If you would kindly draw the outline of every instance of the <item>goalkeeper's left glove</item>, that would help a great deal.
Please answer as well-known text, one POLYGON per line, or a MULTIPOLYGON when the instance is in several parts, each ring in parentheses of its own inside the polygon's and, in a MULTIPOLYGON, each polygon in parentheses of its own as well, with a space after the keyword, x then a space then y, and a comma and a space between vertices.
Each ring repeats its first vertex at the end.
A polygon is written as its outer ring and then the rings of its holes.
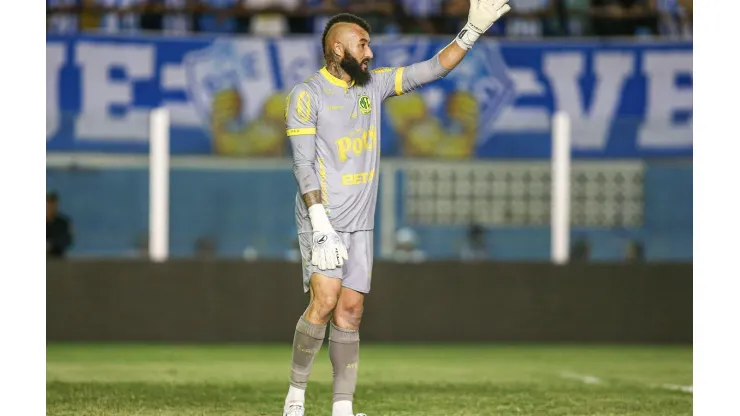
POLYGON ((477 39, 484 33, 500 18, 512 8, 507 4, 509 0, 470 0, 470 6, 468 18, 468 22, 460 32, 456 38, 458 45, 466 50, 471 48, 477 39))

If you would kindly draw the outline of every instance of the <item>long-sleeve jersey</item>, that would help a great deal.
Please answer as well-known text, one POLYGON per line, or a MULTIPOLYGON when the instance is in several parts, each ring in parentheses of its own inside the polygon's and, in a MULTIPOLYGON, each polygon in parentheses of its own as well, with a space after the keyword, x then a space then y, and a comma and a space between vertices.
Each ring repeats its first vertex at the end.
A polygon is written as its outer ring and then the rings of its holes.
POLYGON ((294 171, 299 187, 296 197, 296 222, 299 233, 312 232, 307 208, 302 196, 311 191, 320 190, 322 201, 334 230, 348 232, 373 230, 378 188, 380 149, 381 104, 386 98, 406 93, 422 85, 446 76, 449 71, 444 69, 436 55, 429 60, 406 67, 373 69, 370 82, 363 86, 348 83, 331 75, 325 67, 302 83, 296 85, 286 99, 286 128, 293 150, 294 171))

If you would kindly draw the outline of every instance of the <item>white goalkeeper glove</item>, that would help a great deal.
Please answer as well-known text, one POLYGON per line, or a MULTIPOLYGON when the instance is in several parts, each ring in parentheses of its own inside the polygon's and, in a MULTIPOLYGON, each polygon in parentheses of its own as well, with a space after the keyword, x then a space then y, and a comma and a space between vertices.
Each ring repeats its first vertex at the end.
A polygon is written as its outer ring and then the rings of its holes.
POLYGON ((507 4, 509 0, 470 0, 470 5, 468 21, 456 38, 458 45, 466 50, 470 49, 480 36, 484 33, 500 18, 512 8, 507 4))
POLYGON ((313 229, 312 252, 311 263, 315 266, 322 270, 329 270, 341 267, 348 258, 347 250, 340 237, 332 227, 326 214, 323 204, 315 204, 308 208, 309 215, 313 229))

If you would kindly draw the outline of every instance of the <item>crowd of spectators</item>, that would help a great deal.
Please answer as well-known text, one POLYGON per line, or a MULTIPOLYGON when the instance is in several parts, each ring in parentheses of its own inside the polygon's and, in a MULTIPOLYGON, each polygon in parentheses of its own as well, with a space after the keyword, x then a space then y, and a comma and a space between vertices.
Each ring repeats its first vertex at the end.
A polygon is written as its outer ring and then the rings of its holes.
MULTIPOLYGON (((454 34, 464 25, 470 0, 180 0, 47 0, 47 33, 66 33, 84 31, 123 33, 154 31, 169 34, 207 33, 279 36, 290 34, 321 33, 325 22, 332 14, 344 11, 360 15, 366 18, 372 26, 375 34, 454 34)), ((691 25, 693 12, 693 0, 509 0, 513 10, 490 31, 488 35, 521 38, 580 36, 644 36, 691 37, 691 25)))

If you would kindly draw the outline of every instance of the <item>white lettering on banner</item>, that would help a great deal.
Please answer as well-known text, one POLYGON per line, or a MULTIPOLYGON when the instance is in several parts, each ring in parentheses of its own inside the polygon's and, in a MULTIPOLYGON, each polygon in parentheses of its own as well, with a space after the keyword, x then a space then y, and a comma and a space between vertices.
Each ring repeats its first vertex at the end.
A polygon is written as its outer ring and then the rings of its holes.
POLYGON ((81 113, 76 121, 76 135, 81 140, 129 140, 148 141, 149 110, 145 108, 136 109, 132 107, 133 97, 133 85, 135 81, 151 79, 153 74, 154 50, 152 45, 107 43, 90 43, 80 42, 76 49, 76 63, 80 67, 82 76, 82 104, 81 113), (116 69, 123 70, 123 79, 112 79, 111 72, 116 69), (123 109, 123 115, 114 115, 110 113, 112 105, 123 109))
POLYGON ((320 51, 317 47, 317 43, 312 39, 286 39, 276 43, 277 47, 281 78, 285 90, 289 91, 295 85, 301 82, 312 75, 321 64, 318 59, 320 55, 320 51))
POLYGON ((187 76, 189 98, 200 115, 202 126, 210 126, 214 104, 227 95, 235 97, 238 101, 241 112, 235 120, 248 121, 261 116, 264 101, 276 90, 269 61, 270 53, 266 39, 220 39, 205 48, 188 52, 183 59, 183 66, 187 76))
POLYGON ((46 136, 48 142, 58 132, 60 124, 59 91, 60 85, 59 81, 60 75, 60 71, 65 62, 66 48, 64 44, 58 44, 48 43, 46 47, 46 136))
POLYGON ((566 111, 572 118, 572 147, 583 149, 602 149, 606 146, 609 132, 624 89, 625 82, 630 75, 634 73, 634 55, 630 53, 605 52, 594 55, 595 86, 593 90, 593 100, 589 109, 585 108, 582 90, 578 82, 585 70, 585 56, 580 53, 560 53, 548 54, 545 58, 544 71, 550 80, 555 100, 554 111, 566 111))
POLYGON ((237 70, 239 75, 240 92, 244 100, 248 119, 252 120, 261 117, 264 103, 272 94, 276 93, 276 86, 271 66, 268 57, 272 56, 265 39, 240 39, 232 41, 235 54, 238 58, 237 70))
MULTIPOLYGON (((549 130, 550 120, 550 116, 548 110, 544 106, 530 107, 512 105, 505 108, 495 122, 495 131, 536 131, 540 130, 545 131, 549 130)), ((514 81, 515 97, 534 96, 542 96, 546 91, 545 87, 537 78, 534 70, 525 68, 510 68, 507 75, 514 81)))
POLYGON ((646 93, 646 109, 645 120, 638 134, 638 146, 642 148, 653 148, 684 147, 691 146, 693 142, 693 114, 689 115, 689 120, 682 123, 676 123, 671 120, 678 111, 693 112, 693 86, 677 87, 677 75, 693 75, 693 58, 691 53, 681 52, 647 52, 643 58, 643 71, 647 78, 646 93))
POLYGON ((186 94, 186 101, 176 100, 163 100, 162 105, 168 109, 170 113, 170 121, 173 126, 200 127, 201 124, 199 116, 192 102, 187 98, 187 79, 185 71, 182 65, 178 64, 166 64, 161 67, 160 79, 163 92, 181 92, 186 94))
MULTIPOLYGON (((183 67, 186 73, 187 84, 189 101, 195 105, 203 126, 210 126, 211 120, 211 109, 214 99, 219 91, 238 89, 237 84, 238 76, 234 67, 236 59, 229 48, 230 44, 225 40, 218 40, 208 47, 188 52, 183 58, 183 67)), ((244 110, 242 105, 242 114, 243 116, 244 110)))

